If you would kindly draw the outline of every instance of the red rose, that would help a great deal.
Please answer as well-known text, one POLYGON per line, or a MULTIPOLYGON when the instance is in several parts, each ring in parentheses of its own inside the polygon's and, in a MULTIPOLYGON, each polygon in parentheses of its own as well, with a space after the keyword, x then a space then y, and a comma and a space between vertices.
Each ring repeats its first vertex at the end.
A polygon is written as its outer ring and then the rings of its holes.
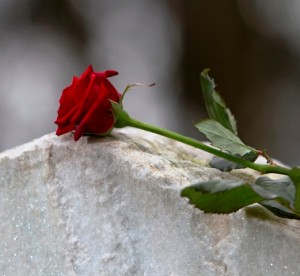
POLYGON ((60 100, 60 106, 58 112, 58 116, 55 122, 58 126, 56 133, 58 136, 75 130, 74 139, 76 141, 85 133, 92 133, 103 134, 111 130, 114 126, 115 122, 112 113, 110 100, 117 102, 119 102, 121 96, 107 78, 118 74, 118 72, 112 70, 108 70, 103 72, 94 72, 91 64, 82 75, 80 78, 74 77, 72 84, 63 90, 60 100))

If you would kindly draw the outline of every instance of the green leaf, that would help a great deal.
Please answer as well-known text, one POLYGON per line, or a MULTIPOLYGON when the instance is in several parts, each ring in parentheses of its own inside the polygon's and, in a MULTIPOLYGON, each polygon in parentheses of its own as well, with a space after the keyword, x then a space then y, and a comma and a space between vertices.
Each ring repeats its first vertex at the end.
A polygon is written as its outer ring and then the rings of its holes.
POLYGON ((213 79, 209 77, 208 72, 210 71, 207 69, 202 72, 200 77, 201 81, 202 90, 204 98, 207 111, 210 119, 216 120, 218 122, 226 128, 232 132, 237 135, 237 131, 236 122, 234 117, 230 110, 226 106, 224 101, 221 97, 214 89, 216 86, 213 79))
POLYGON ((300 212, 300 168, 296 167, 294 168, 292 168, 289 175, 292 180, 295 187, 296 193, 295 191, 295 196, 294 207, 297 212, 300 212))
POLYGON ((292 206, 294 202, 295 198, 295 188, 290 178, 286 176, 284 176, 278 179, 272 179, 266 176, 262 176, 257 179, 252 187, 257 192, 265 198, 268 199, 281 198, 285 200, 288 204, 292 206))
POLYGON ((195 127, 207 137, 212 143, 212 145, 222 150, 228 151, 233 154, 238 154, 242 156, 250 152, 254 152, 256 150, 246 145, 241 141, 239 137, 238 137, 229 130, 216 121, 215 120, 207 119, 196 124, 195 127))
POLYGON ((189 202, 205 212, 210 213, 229 213, 234 212, 246 206, 251 204, 260 202, 264 200, 264 198, 255 192, 251 187, 251 185, 242 181, 230 180, 210 180, 212 181, 202 182, 198 184, 184 188, 181 193, 181 196, 189 198, 189 202))
POLYGON ((295 197, 295 188, 292 180, 288 177, 283 177, 279 179, 272 179, 264 176, 257 179, 255 183, 251 184, 235 180, 213 180, 204 182, 184 188, 181 193, 181 196, 189 198, 189 202, 205 212, 210 213, 229 213, 237 211, 239 209, 254 203, 258 203, 272 212, 277 216, 287 218, 300 219, 300 212, 293 209, 293 205, 295 197))
POLYGON ((260 203, 263 207, 267 209, 277 216, 283 218, 291 219, 295 219, 300 220, 300 215, 294 211, 287 208, 286 208, 277 202, 273 200, 268 200, 260 203))
POLYGON ((256 192, 262 196, 268 200, 266 200, 261 202, 260 204, 271 211, 276 215, 280 217, 287 218, 300 219, 300 213, 296 211, 293 207, 295 199, 295 191, 296 193, 295 187, 290 177, 285 176, 278 179, 271 179, 268 177, 264 176, 257 179, 255 183, 252 187, 256 192))
MULTIPOLYGON (((230 171, 234 169, 240 169, 245 168, 245 166, 229 161, 219 157, 214 156, 210 162, 210 164, 209 162, 210 167, 218 169, 226 172, 230 171)), ((258 155, 256 152, 253 152, 251 151, 242 156, 238 154, 235 155, 235 156, 248 161, 253 162, 257 159, 258 155)))

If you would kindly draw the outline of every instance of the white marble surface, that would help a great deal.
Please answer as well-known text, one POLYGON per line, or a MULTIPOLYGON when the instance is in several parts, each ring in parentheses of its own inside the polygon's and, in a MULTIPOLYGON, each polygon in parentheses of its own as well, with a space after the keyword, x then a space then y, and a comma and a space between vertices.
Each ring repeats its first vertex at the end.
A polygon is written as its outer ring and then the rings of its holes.
POLYGON ((127 128, 120 130, 114 130, 111 136, 103 139, 91 138, 84 138, 75 143, 70 134, 60 137, 50 134, 32 142, 0 154, 0 275, 8 275, 196 275, 298 275, 300 271, 300 225, 299 221, 279 219, 258 206, 249 207, 231 215, 215 215, 205 214, 189 205, 186 199, 179 197, 180 189, 197 181, 215 178, 236 177, 252 178, 256 175, 244 170, 240 173, 223 173, 204 166, 209 155, 178 143, 141 131, 127 128))

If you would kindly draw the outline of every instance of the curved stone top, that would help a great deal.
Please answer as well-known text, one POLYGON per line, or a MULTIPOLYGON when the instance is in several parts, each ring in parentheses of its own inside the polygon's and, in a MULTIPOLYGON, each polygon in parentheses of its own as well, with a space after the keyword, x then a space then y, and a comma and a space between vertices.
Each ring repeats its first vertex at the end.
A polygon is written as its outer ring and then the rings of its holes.
POLYGON ((0 154, 0 275, 297 275, 300 270, 299 260, 300 256, 300 225, 299 221, 280 219, 256 205, 249 207, 230 215, 219 215, 205 214, 189 205, 186 199, 179 196, 181 188, 199 181, 217 178, 234 178, 253 179, 259 175, 249 170, 241 170, 230 173, 223 173, 206 165, 211 156, 204 152, 159 136, 135 129, 127 128, 114 131, 106 138, 86 137, 75 143, 71 135, 57 136, 50 134, 26 144, 4 152, 0 154))

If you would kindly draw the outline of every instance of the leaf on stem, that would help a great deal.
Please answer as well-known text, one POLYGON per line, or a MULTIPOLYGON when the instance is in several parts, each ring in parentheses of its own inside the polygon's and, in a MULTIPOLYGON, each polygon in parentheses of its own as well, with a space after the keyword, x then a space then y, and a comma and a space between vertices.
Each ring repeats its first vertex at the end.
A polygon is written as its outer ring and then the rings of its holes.
POLYGON ((296 168, 292 168, 289 175, 292 180, 295 187, 296 192, 295 193, 294 207, 297 212, 300 212, 300 168, 298 167, 294 167, 296 168))
MULTIPOLYGON (((209 69, 205 69, 201 74, 201 85, 206 107, 210 120, 196 124, 196 126, 212 143, 215 146, 247 161, 254 162, 258 156, 258 152, 254 149, 245 145, 237 135, 237 130, 236 121, 233 115, 226 105, 224 101, 221 97, 215 90, 216 86, 213 79, 208 76, 209 69)), ((229 171, 233 169, 237 169, 244 168, 244 166, 225 160, 219 157, 214 157, 210 163, 210 166, 218 169, 222 171, 229 171)))
POLYGON ((233 115, 226 105, 224 101, 218 93, 214 89, 216 86, 213 79, 208 76, 209 69, 205 69, 201 74, 201 85, 207 111, 210 119, 216 120, 218 122, 233 133, 237 135, 237 128, 235 119, 233 115))
POLYGON ((181 193, 181 196, 189 198, 189 202, 197 207, 207 213, 229 213, 234 212, 248 205, 259 202, 265 200, 251 188, 251 185, 242 181, 230 180, 210 180, 212 181, 202 182, 198 184, 184 188, 181 193))
MULTIPOLYGON (((226 172, 230 171, 234 169, 241 169, 246 167, 242 165, 232 162, 216 156, 214 156, 210 162, 210 164, 209 162, 210 167, 218 169, 222 171, 226 172)), ((253 162, 257 159, 258 155, 256 152, 251 151, 242 156, 238 154, 235 155, 235 156, 248 161, 253 162)))
POLYGON ((252 187, 255 191, 266 199, 260 203, 263 206, 268 209, 276 215, 280 217, 298 219, 300 219, 300 213, 294 209, 295 193, 296 192, 295 187, 290 177, 285 176, 278 179, 271 179, 265 176, 261 176, 263 177, 258 178, 252 187))
POLYGON ((293 205, 295 197, 295 188, 292 181, 289 177, 284 177, 275 180, 264 176, 259 178, 258 178, 254 184, 250 184, 243 181, 231 180, 213 180, 199 183, 195 185, 184 188, 181 193, 181 196, 189 198, 191 204, 207 213, 229 213, 234 212, 246 206, 257 203, 268 209, 276 215, 281 217, 288 218, 300 219, 300 213, 293 209, 293 205))
POLYGON ((238 137, 229 130, 216 121, 215 120, 207 119, 196 124, 195 127, 207 137, 212 143, 212 145, 222 150, 228 151, 233 154, 238 154, 242 156, 250 152, 256 152, 252 147, 246 145, 241 141, 239 137, 238 137))
POLYGON ((257 179, 252 187, 257 192, 265 198, 267 199, 280 198, 284 199, 289 205, 293 205, 295 198, 295 188, 290 178, 286 176, 284 176, 278 179, 272 179, 266 176, 262 176, 257 179))

